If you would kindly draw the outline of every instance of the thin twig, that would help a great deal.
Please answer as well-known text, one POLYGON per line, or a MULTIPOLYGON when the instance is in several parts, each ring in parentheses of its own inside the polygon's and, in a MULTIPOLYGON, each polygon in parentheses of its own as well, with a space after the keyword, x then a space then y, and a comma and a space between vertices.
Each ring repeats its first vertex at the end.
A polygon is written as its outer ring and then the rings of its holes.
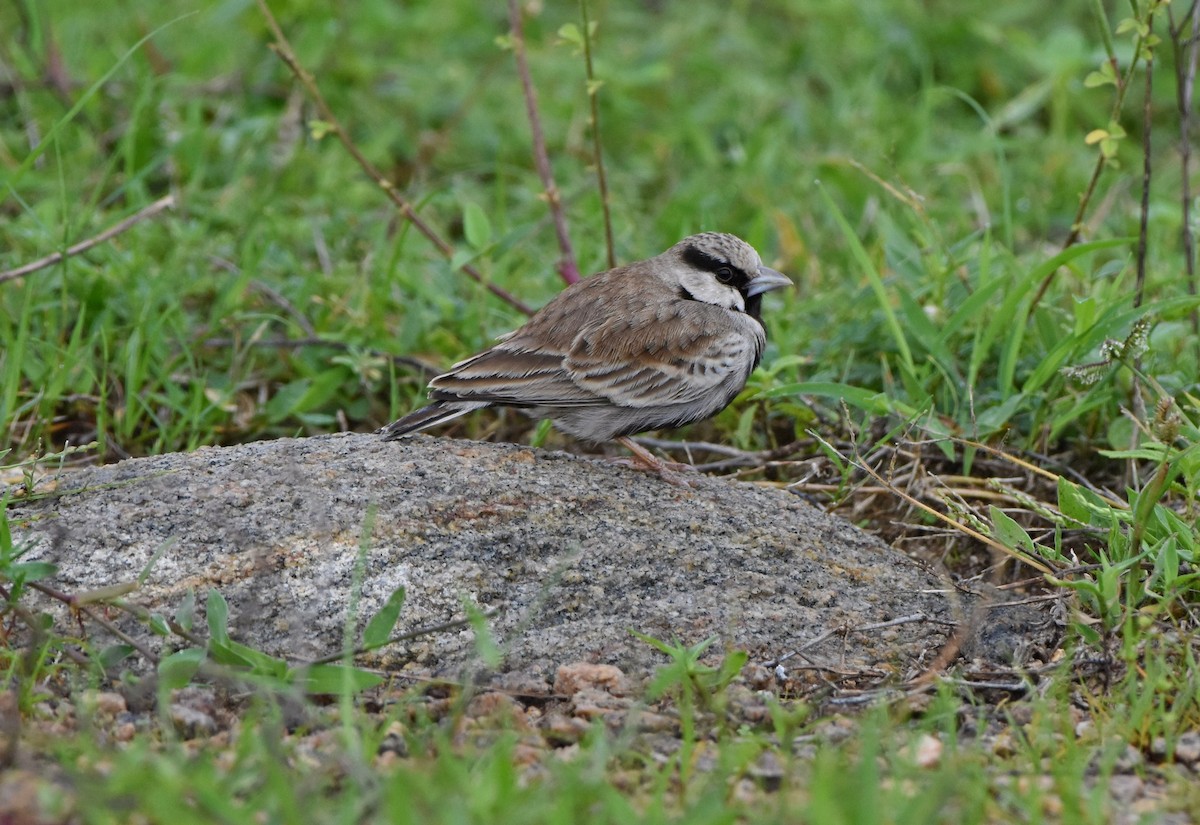
POLYGON ((68 247, 65 251, 58 252, 16 268, 0 272, 0 283, 16 279, 56 264, 68 258, 85 252, 121 234, 137 224, 175 206, 176 201, 173 194, 163 197, 95 236, 68 247))
POLYGON ((968 679, 963 679, 948 677, 940 677, 937 681, 946 684, 978 690, 999 690, 1014 693, 1026 693, 1031 689, 1031 685, 1023 682, 972 681, 968 679))
POLYGON ((750 457, 757 454, 727 445, 717 443, 698 441, 681 441, 645 436, 638 436, 631 439, 641 445, 649 448, 667 450, 681 450, 687 453, 695 452, 709 452, 734 458, 743 458, 750 457))
MULTIPOLYGON (((387 641, 381 644, 360 647, 350 652, 352 657, 393 644, 405 641, 422 636, 456 629, 471 625, 472 618, 464 618, 435 625, 423 627, 390 637, 387 641)), ((314 660, 301 662, 300 665, 312 665, 327 664, 343 660, 345 656, 345 652, 338 652, 314 660)), ((491 618, 498 614, 499 610, 491 610, 483 614, 484 618, 491 618)))
MULTIPOLYGON (((27 657, 35 655, 44 645, 46 638, 46 633, 41 624, 41 620, 28 609, 13 601, 9 590, 0 585, 0 598, 26 626, 32 636, 32 645, 27 657)), ((68 646, 62 646, 61 651, 77 665, 88 666, 91 662, 85 655, 68 646)), ((26 665, 30 662, 31 658, 26 658, 26 665)))
MULTIPOLYGON (((309 94, 322 120, 368 177, 375 182, 403 216, 448 260, 453 258, 454 248, 418 215, 414 207, 396 190, 395 185, 380 172, 361 152, 322 95, 313 76, 300 63, 291 45, 265 0, 257 0, 257 4, 266 21, 275 41, 271 47, 309 94)), ((532 315, 533 310, 506 290, 489 281, 472 265, 464 264, 459 268, 467 275, 503 301, 526 315, 532 315)))
POLYGON ((94 622, 109 633, 131 647, 150 663, 157 665, 159 657, 136 639, 120 630, 117 626, 100 615, 92 608, 86 605, 81 605, 78 609, 86 615, 94 622))
POLYGON ((508 0, 508 11, 512 46, 525 100, 527 113, 531 129, 535 165, 545 191, 545 196, 552 216, 561 256, 557 268, 564 281, 570 285, 579 281, 580 275, 569 236, 561 195, 553 176, 540 117, 535 87, 532 82, 528 64, 521 13, 517 0, 508 0))
POLYGON ((636 443, 650 448, 666 450, 682 450, 691 462, 691 452, 709 452, 729 457, 725 460, 693 465, 698 472, 710 472, 741 468, 762 469, 777 463, 781 459, 797 452, 804 442, 798 440, 782 446, 757 452, 746 451, 725 445, 707 442, 675 441, 650 437, 639 437, 631 439, 636 443))
POLYGON ((929 621, 937 621, 921 613, 914 613, 881 622, 855 626, 840 625, 826 629, 794 650, 763 663, 763 667, 774 667, 818 645, 829 638, 836 635, 846 635, 856 632, 869 632, 906 624, 929 621))
MULTIPOLYGON (((114 607, 127 613, 136 619, 148 625, 153 619, 151 612, 143 606, 119 600, 109 602, 114 607)), ((207 644, 204 639, 185 628, 172 618, 164 618, 168 628, 174 633, 196 647, 203 647, 207 644)))
POLYGON ((610 206, 610 200, 604 163, 599 118, 598 98, 599 84, 595 81, 591 47, 591 26, 588 10, 588 0, 580 0, 580 4, 583 23, 582 37, 584 50, 588 98, 589 98, 594 160, 596 170, 598 190, 600 196, 605 234, 607 260, 609 269, 616 267, 615 249, 610 206))
POLYGON ((1148 219, 1152 164, 1151 154, 1152 142, 1151 138, 1152 120, 1151 103, 1154 58, 1150 58, 1146 63, 1145 72, 1145 96, 1143 110, 1143 169, 1140 218, 1137 250, 1135 292, 1133 303, 1134 308, 1141 307, 1144 298, 1148 236, 1148 219))

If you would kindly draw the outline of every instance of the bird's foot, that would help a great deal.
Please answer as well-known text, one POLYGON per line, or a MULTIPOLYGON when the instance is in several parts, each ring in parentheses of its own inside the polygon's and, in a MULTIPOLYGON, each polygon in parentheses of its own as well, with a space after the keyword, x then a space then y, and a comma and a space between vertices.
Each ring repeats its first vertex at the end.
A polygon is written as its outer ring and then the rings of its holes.
POLYGON ((630 458, 609 458, 610 463, 631 467, 656 474, 662 479, 677 486, 692 487, 697 485, 699 478, 693 465, 661 460, 643 447, 627 437, 618 437, 617 441, 626 447, 634 455, 630 458))

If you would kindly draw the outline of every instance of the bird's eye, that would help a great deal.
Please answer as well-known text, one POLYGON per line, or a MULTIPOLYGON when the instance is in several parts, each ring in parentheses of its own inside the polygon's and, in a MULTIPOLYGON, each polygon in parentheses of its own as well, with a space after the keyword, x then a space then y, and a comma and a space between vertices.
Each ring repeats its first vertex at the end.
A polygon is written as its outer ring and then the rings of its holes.
POLYGON ((724 284, 728 284, 732 282, 734 278, 734 272, 730 267, 722 266, 715 271, 715 275, 720 282, 724 284))

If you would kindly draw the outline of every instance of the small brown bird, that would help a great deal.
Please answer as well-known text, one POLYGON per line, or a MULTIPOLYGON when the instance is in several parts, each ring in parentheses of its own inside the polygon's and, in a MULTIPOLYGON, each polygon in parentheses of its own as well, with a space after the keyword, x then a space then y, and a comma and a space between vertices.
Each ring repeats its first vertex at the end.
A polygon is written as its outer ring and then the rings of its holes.
POLYGON ((678 427, 709 418, 725 408, 743 387, 762 356, 767 337, 760 316, 763 293, 793 284, 786 276, 763 265, 757 251, 738 237, 720 232, 691 235, 658 256, 597 274, 568 287, 514 332, 501 337, 498 344, 458 364, 429 383, 430 403, 380 430, 389 441, 482 408, 501 405, 518 408, 535 419, 549 418, 563 432, 587 442, 619 440, 646 466, 669 478, 671 467, 626 437, 644 431, 678 427))

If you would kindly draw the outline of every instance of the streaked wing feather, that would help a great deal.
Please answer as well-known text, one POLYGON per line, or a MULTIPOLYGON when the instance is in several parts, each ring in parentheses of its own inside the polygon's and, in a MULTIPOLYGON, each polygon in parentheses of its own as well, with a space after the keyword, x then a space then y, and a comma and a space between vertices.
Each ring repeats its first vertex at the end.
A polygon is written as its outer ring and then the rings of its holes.
POLYGON ((732 323, 726 310, 696 302, 680 302, 652 310, 648 307, 630 317, 579 335, 564 365, 577 385, 590 392, 608 399, 617 406, 643 408, 690 403, 700 400, 738 374, 747 374, 762 344, 750 333, 753 328, 742 329, 732 323))
POLYGON ((563 367, 563 355, 559 353, 514 348, 503 343, 459 364, 450 372, 435 378, 430 384, 430 398, 435 400, 480 401, 519 406, 585 406, 607 403, 602 399, 574 384, 563 367))
POLYGON ((595 372, 592 359, 603 357, 602 353, 593 354, 588 360, 572 357, 568 362, 568 368, 574 372, 576 382, 584 389, 607 398, 619 406, 643 408, 695 402, 702 399, 715 388, 727 381, 735 371, 746 371, 748 346, 742 336, 727 335, 707 339, 690 357, 690 362, 682 363, 675 357, 662 358, 663 353, 643 353, 639 359, 625 361, 618 369, 595 372))
POLYGON ((765 342, 765 334, 754 319, 699 301, 648 302, 638 293, 619 293, 605 301, 605 313, 591 321, 569 311, 570 304, 556 299, 525 327, 509 335, 492 348, 462 362, 430 383, 430 399, 449 401, 479 401, 516 406, 573 407, 611 405, 638 408, 689 403, 703 399, 716 388, 748 373, 765 342))

